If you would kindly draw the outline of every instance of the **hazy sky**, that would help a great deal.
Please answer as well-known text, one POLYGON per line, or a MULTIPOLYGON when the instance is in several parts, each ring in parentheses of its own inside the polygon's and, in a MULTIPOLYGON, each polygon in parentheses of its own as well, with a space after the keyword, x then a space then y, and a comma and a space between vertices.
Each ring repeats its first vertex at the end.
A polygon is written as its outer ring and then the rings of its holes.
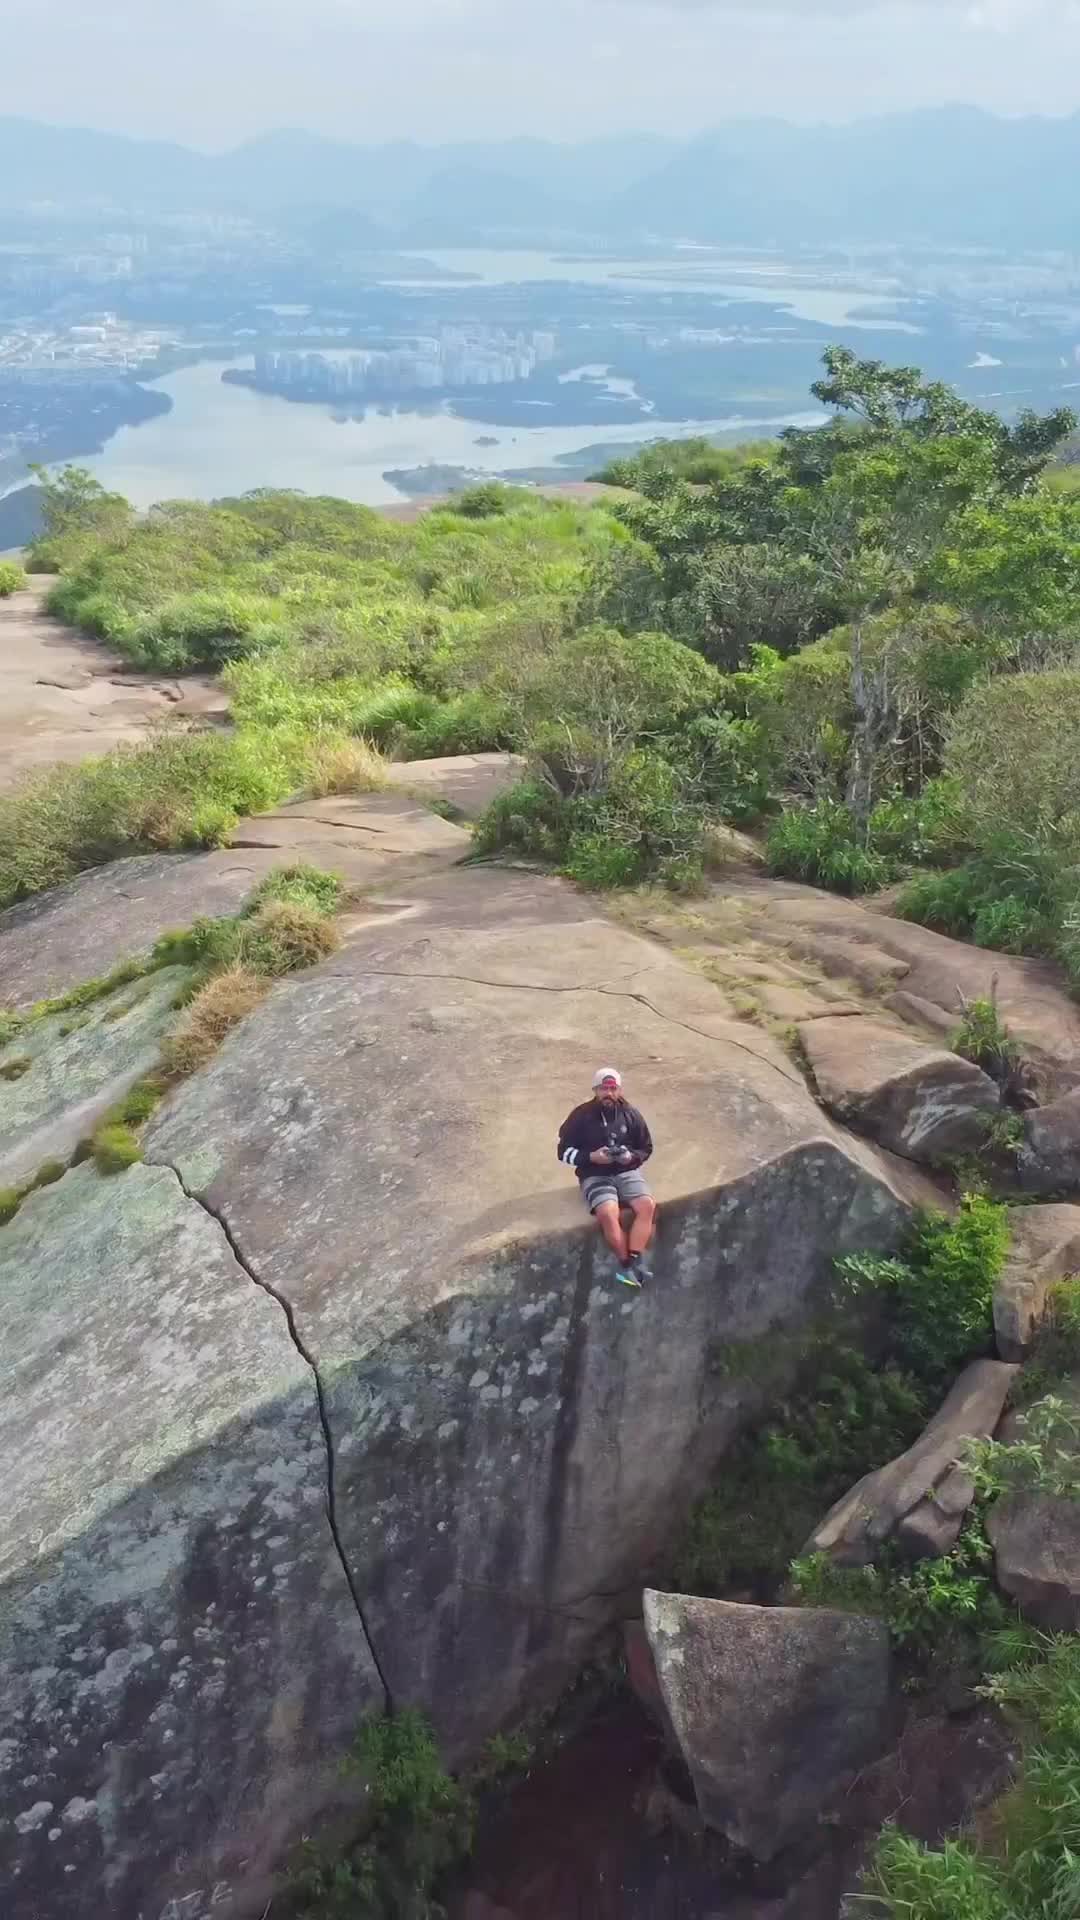
POLYGON ((0 111, 221 147, 268 127, 293 125, 360 140, 401 136, 426 141, 531 132, 561 137, 638 127, 685 133, 737 114, 768 112, 805 119, 842 118, 899 107, 965 100, 1006 112, 1065 112, 1080 108, 1080 0, 624 0, 183 0, 0 0, 3 35, 0 111))

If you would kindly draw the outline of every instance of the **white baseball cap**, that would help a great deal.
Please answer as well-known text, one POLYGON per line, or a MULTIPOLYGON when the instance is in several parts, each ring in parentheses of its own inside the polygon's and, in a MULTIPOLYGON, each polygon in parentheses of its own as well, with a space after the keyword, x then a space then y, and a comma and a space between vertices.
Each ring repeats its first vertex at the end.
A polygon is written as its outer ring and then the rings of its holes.
POLYGON ((621 1091, 622 1085, 622 1075, 613 1067, 608 1066, 598 1069, 593 1078, 592 1085, 594 1090, 598 1090, 605 1084, 611 1082, 621 1091))

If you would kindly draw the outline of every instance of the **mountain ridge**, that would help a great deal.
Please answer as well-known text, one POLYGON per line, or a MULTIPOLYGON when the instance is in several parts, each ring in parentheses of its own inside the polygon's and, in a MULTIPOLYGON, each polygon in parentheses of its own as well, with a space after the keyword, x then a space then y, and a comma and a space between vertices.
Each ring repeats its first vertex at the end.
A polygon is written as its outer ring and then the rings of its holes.
POLYGON ((767 246, 805 242, 899 240, 1047 248, 1080 245, 1080 210, 1070 184, 1080 163, 1080 115, 1002 119, 978 107, 957 105, 830 123, 798 124, 778 118, 732 119, 682 140, 649 134, 590 136, 563 144, 530 136, 498 141, 356 143, 295 128, 271 129, 221 154, 207 154, 176 144, 10 117, 0 118, 0 205, 11 210, 54 200, 68 209, 151 212, 202 207, 250 214, 289 213, 299 207, 348 208, 371 218, 385 244, 422 228, 431 244, 473 241, 487 229, 571 235, 621 243, 682 239, 767 246))

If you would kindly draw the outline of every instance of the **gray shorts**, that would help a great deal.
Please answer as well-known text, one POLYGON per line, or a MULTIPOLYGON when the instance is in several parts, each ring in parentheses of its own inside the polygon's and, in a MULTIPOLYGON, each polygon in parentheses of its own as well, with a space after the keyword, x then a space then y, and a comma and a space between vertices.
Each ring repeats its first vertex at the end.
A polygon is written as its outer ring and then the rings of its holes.
POLYGON ((602 1169, 587 1177, 581 1184, 582 1193, 591 1214, 595 1213, 598 1207, 606 1202, 613 1202, 623 1206, 635 1200, 650 1197, 650 1190, 641 1170, 635 1169, 620 1172, 613 1169, 602 1169))

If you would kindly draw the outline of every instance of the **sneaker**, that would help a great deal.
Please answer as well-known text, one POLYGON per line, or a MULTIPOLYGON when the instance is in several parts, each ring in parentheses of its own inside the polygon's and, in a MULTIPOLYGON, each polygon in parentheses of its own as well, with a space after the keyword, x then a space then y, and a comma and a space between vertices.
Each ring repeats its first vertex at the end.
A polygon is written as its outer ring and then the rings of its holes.
POLYGON ((641 1290, 642 1282, 634 1268, 620 1266, 616 1271, 616 1278, 618 1282, 629 1288, 641 1290))
POLYGON ((637 1277, 638 1285, 642 1286, 653 1277, 645 1255, 638 1253, 630 1253, 628 1265, 631 1272, 637 1277))

